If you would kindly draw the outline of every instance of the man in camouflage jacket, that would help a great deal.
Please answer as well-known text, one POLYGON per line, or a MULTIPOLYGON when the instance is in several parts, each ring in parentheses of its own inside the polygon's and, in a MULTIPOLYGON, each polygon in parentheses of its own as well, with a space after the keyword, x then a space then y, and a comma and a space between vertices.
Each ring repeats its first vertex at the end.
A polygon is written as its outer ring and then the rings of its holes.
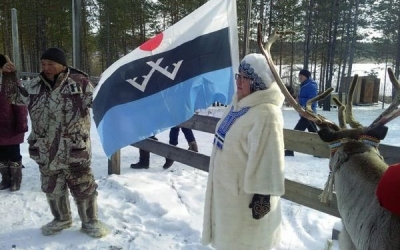
POLYGON ((107 227, 98 220, 97 209, 97 187, 90 167, 91 161, 91 151, 90 128, 91 123, 89 109, 92 103, 92 95, 93 87, 86 74, 76 69, 67 66, 64 52, 57 48, 50 48, 41 55, 41 65, 42 71, 38 78, 34 79, 23 87, 17 86, 15 82, 15 66, 10 62, 3 66, 3 72, 10 72, 3 75, 3 87, 9 100, 14 104, 27 106, 30 115, 32 126, 32 131, 28 138, 30 157, 38 163, 40 169, 42 190, 46 195, 54 220, 43 226, 42 231, 44 235, 51 235, 71 226, 72 222, 67 185, 78 207, 78 211, 82 224, 82 230, 93 237, 101 237, 108 233, 107 227))

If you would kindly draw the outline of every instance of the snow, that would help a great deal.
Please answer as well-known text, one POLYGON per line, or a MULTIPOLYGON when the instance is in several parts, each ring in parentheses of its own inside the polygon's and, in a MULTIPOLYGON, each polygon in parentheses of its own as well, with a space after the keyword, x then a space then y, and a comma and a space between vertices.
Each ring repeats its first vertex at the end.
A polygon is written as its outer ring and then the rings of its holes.
MULTIPOLYGON (((73 226, 54 236, 43 236, 39 227, 53 219, 45 195, 40 188, 40 180, 38 166, 29 158, 27 142, 20 145, 24 166, 21 191, 13 192, 6 190, 0 192, 0 211, 2 223, 0 229, 0 249, 23 249, 31 250, 42 249, 48 250, 67 249, 81 250, 85 249, 132 250, 160 249, 211 250, 211 246, 202 246, 200 242, 201 237, 205 191, 208 173, 176 162, 168 171, 161 169, 165 158, 151 154, 151 167, 146 170, 130 170, 130 164, 138 161, 138 149, 131 147, 121 149, 121 175, 108 175, 108 164, 99 140, 97 132, 93 123, 91 134, 93 155, 92 166, 98 187, 99 218, 111 228, 110 234, 100 239, 93 239, 80 231, 80 222, 74 200, 70 197, 73 220, 73 226)), ((282 210, 282 241, 275 250, 310 250, 327 249, 329 244, 333 244, 331 249, 338 250, 337 242, 330 243, 333 228, 340 229, 341 225, 338 218, 311 209, 283 199, 282 210)), ((295 157, 286 157, 286 178, 322 189, 328 174, 328 159, 323 159, 295 152, 295 157)), ((367 125, 382 112, 380 104, 368 107, 354 107, 355 116, 362 124, 367 125)), ((400 127, 400 118, 388 124, 389 132, 383 143, 399 147, 400 127)), ((213 135, 194 130, 200 153, 210 155, 213 135)), ((285 128, 292 129, 299 117, 293 109, 284 107, 285 128)), ((333 108, 330 112, 318 110, 319 113, 331 120, 337 122, 337 110, 333 108)), ((221 114, 221 107, 215 107, 202 112, 216 117, 221 114)), ((168 142, 168 130, 156 135, 160 141, 168 142)), ((187 144, 181 132, 178 147, 187 148, 187 144)))

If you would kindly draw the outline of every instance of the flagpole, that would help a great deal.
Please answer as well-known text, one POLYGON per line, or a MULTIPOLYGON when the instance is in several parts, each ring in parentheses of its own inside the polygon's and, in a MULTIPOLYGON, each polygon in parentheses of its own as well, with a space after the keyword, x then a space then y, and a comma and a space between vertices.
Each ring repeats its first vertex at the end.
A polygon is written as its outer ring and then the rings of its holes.
POLYGON ((251 6, 252 2, 251 0, 247 0, 246 2, 245 9, 246 14, 245 18, 244 33, 243 48, 242 54, 242 58, 246 55, 247 55, 249 48, 249 33, 250 27, 249 29, 250 24, 251 14, 251 6))

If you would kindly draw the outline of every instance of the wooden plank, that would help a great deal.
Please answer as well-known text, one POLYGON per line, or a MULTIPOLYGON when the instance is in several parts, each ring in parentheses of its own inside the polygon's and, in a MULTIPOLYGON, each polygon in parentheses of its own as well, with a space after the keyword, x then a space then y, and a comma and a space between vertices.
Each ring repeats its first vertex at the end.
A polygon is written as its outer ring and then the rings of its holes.
POLYGON ((373 101, 374 103, 378 103, 379 102, 379 98, 380 82, 380 78, 376 78, 375 76, 374 81, 374 88, 373 101))
POLYGON ((146 139, 131 145, 153 153, 182 163, 196 168, 208 172, 208 169, 210 157, 205 155, 184 149, 157 141, 150 139, 146 139))
POLYGON ((385 162, 390 165, 392 164, 399 163, 400 161, 400 156, 399 151, 400 153, 400 148, 398 147, 392 146, 390 145, 380 144, 379 149, 380 153, 384 158, 385 162))
POLYGON ((322 141, 316 133, 312 133, 288 129, 284 129, 284 141, 285 149, 293 150, 294 151, 324 158, 329 158, 330 155, 330 151, 328 143, 322 141))
MULTIPOLYGON (((355 86, 355 91, 353 97, 353 104, 355 105, 360 103, 361 99, 361 90, 362 86, 361 81, 362 83, 362 77, 359 77, 357 81, 356 88, 355 86)), ((353 81, 353 78, 352 79, 353 81)), ((351 83, 350 84, 351 86, 351 83)))
POLYGON ((373 100, 374 83, 374 79, 370 77, 362 77, 362 88, 361 99, 361 103, 368 103, 372 104, 373 100))
MULTIPOLYGON (((285 179, 285 193, 282 197, 288 200, 337 217, 340 217, 337 207, 337 201, 334 193, 333 200, 329 203, 321 203, 318 196, 324 191, 320 189, 285 179)), ((131 145, 171 159, 204 171, 208 172, 210 157, 202 154, 190 151, 161 142, 149 139, 131 145)), ((299 152, 329 158, 329 149, 328 144, 319 139, 318 134, 284 129, 285 142, 286 148, 299 152)), ((210 133, 214 133, 216 124, 219 118, 196 115, 188 121, 182 124, 182 126, 201 131, 210 133)), ((390 163, 400 162, 400 157, 398 153, 399 148, 397 147, 381 144, 380 149, 381 154, 385 157, 386 162, 390 163)))
MULTIPOLYGON (((324 158, 330 158, 330 151, 328 143, 322 141, 316 133, 311 133, 307 132, 284 129, 284 136, 285 148, 298 152, 316 156, 324 158)), ((396 163, 400 162, 399 147, 384 144, 380 144, 379 147, 380 154, 384 157, 385 162, 390 165, 396 163)))
POLYGON ((194 115, 192 118, 185 122, 179 125, 180 126, 204 132, 206 132, 214 134, 216 125, 220 118, 208 116, 198 115, 194 115))
POLYGON ((110 157, 112 158, 108 160, 108 173, 109 175, 114 174, 120 175, 121 174, 120 167, 120 150, 119 150, 110 157))
POLYGON ((318 197, 323 191, 323 190, 303 184, 299 183, 286 179, 285 182, 285 194, 281 197, 296 203, 297 203, 322 212, 329 214, 333 216, 340 217, 337 207, 337 202, 335 193, 333 196, 333 200, 328 203, 321 203, 318 197))
MULTIPOLYGON (((284 138, 285 148, 291 150, 298 152, 316 156, 324 158, 329 158, 330 154, 330 151, 328 143, 322 141, 316 133, 312 133, 300 131, 289 129, 284 129, 284 138)), ((200 115, 194 115, 191 119, 181 124, 180 126, 185 127, 204 132, 214 133, 216 124, 220 118, 200 115)), ((383 144, 380 144, 379 149, 381 154, 385 159, 385 161, 389 164, 400 162, 399 147, 392 146, 383 144)))
MULTIPOLYGON (((210 157, 202 154, 190 151, 154 140, 150 139, 147 139, 131 145, 171 159, 201 170, 208 172, 209 170, 209 165, 210 157)), ((334 200, 328 204, 322 203, 319 200, 318 195, 322 193, 322 190, 317 188, 294 182, 286 179, 285 182, 285 187, 286 191, 283 198, 290 200, 297 203, 334 216, 339 217, 339 214, 337 210, 336 196, 334 194, 334 200)))
MULTIPOLYGON (((328 158, 329 156, 329 148, 328 144, 322 141, 316 133, 312 133, 288 129, 284 129, 285 148, 299 152, 318 156, 328 158)), ((181 124, 180 126, 204 132, 213 133, 215 132, 215 127, 219 119, 219 118, 207 116, 198 115, 194 115, 191 119, 181 124)))

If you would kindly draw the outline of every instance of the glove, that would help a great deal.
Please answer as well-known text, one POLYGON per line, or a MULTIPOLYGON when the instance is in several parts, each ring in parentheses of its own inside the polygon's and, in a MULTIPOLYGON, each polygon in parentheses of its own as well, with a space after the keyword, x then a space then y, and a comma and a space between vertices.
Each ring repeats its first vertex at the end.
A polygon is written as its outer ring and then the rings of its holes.
POLYGON ((253 209, 252 210, 252 217, 257 220, 263 218, 270 210, 270 195, 268 195, 254 194, 254 195, 250 204, 249 203, 249 208, 253 209))

